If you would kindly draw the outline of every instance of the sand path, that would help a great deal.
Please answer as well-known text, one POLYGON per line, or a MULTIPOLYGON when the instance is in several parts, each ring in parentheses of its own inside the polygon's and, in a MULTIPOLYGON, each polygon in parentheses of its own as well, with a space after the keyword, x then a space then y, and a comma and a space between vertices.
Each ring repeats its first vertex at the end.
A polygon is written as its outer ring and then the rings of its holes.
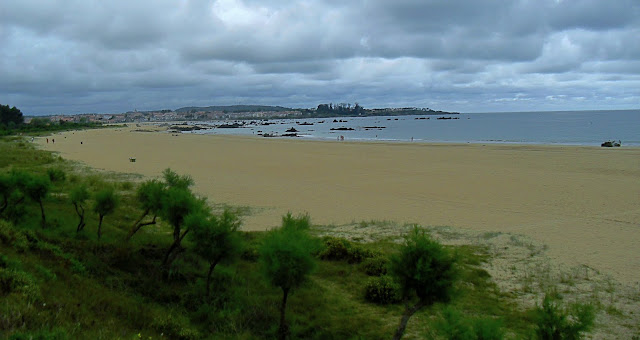
POLYGON ((60 152, 64 158, 80 161, 92 167, 112 171, 138 173, 150 177, 157 176, 168 166, 182 174, 190 174, 195 179, 197 192, 213 201, 261 208, 245 219, 244 229, 262 230, 279 224, 280 216, 288 211, 309 213, 316 224, 339 224, 365 220, 390 220, 428 225, 445 225, 482 231, 499 231, 528 235, 548 245, 550 256, 569 264, 584 264, 610 274, 621 282, 640 283, 640 148, 607 149, 596 147, 497 145, 444 145, 401 143, 360 143, 195 135, 183 134, 176 136, 167 133, 133 132, 133 127, 55 134, 55 143, 46 144, 44 138, 38 140, 44 149, 60 152), (128 157, 136 157, 137 162, 129 163, 128 157))

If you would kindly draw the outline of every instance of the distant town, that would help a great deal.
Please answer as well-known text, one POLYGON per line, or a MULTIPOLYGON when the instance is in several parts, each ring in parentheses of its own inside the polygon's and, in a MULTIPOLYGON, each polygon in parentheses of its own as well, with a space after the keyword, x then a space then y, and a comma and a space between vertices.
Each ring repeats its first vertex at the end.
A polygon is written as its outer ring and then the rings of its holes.
POLYGON ((174 110, 167 109, 151 111, 131 111, 123 113, 113 114, 90 113, 84 114, 64 114, 44 116, 25 116, 26 124, 32 119, 47 119, 54 122, 94 123, 126 123, 180 121, 240 120, 245 119, 274 119, 332 117, 379 116, 457 114, 457 112, 438 111, 427 108, 406 107, 402 108, 386 108, 366 109, 358 104, 352 104, 320 104, 317 108, 309 109, 296 109, 277 106, 247 105, 216 106, 200 107, 185 107, 174 110))

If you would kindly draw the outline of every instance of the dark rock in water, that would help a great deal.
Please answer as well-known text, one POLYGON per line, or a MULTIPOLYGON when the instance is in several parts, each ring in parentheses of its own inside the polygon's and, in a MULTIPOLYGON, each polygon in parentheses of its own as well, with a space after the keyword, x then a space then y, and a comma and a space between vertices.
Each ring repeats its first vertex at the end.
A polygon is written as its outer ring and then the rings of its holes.
POLYGON ((383 129, 387 127, 381 126, 366 126, 362 128, 369 129, 383 129))
POLYGON ((291 128, 285 131, 285 132, 292 133, 298 132, 299 131, 294 128, 292 126, 291 128))
POLYGON ((298 137, 297 133, 286 133, 284 134, 280 135, 283 137, 298 137))
POLYGON ((231 124, 222 124, 217 127, 219 128, 237 128, 242 127, 242 125, 238 123, 235 123, 231 124))
POLYGON ((353 128, 341 127, 339 128, 332 128, 329 130, 334 131, 352 131, 355 129, 353 128))
POLYGON ((620 147, 621 145, 621 141, 615 142, 617 141, 606 141, 601 144, 601 147, 620 147))
POLYGON ((168 128, 171 130, 183 132, 184 131, 194 131, 207 129, 208 128, 199 126, 179 125, 175 125, 168 128))
POLYGON ((335 119, 334 118, 333 122, 336 123, 339 121, 335 119))
POLYGON ((313 125, 313 123, 305 122, 301 122, 303 123, 298 123, 298 125, 306 126, 311 125, 313 125))

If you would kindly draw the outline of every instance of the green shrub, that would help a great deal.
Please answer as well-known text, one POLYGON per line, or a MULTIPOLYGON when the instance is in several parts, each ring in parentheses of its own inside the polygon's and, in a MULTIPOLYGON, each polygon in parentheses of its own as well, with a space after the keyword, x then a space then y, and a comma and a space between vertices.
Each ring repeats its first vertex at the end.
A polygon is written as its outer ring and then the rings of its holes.
POLYGON ((63 170, 59 168, 50 168, 48 169, 47 170, 47 174, 51 182, 63 182, 66 178, 66 172, 63 170))
POLYGON ((323 240, 325 247, 318 255, 320 259, 324 260, 339 261, 346 261, 350 263, 360 263, 365 259, 373 257, 375 254, 371 251, 342 238, 332 237, 325 237, 323 240))
POLYGON ((253 262, 256 262, 259 258, 259 253, 257 249, 253 247, 245 247, 242 252, 240 256, 242 260, 253 262))
POLYGON ((341 260, 345 260, 348 256, 348 248, 350 245, 349 241, 345 239, 334 237, 325 237, 323 240, 325 247, 319 254, 319 258, 323 260, 335 260, 333 261, 341 260))
POLYGON ((14 293, 23 295, 28 301, 32 302, 41 299, 39 287, 31 275, 21 271, 10 269, 0 268, 0 294, 5 295, 14 293))
POLYGON ((388 276, 382 276, 380 277, 372 278, 368 280, 365 286, 365 298, 367 301, 379 304, 390 304, 399 302, 401 296, 398 285, 394 282, 392 278, 388 276))
POLYGON ((370 276, 381 276, 387 274, 387 266, 389 261, 386 257, 380 256, 374 256, 376 257, 367 258, 362 262, 361 267, 366 274, 370 276))
POLYGON ((15 229, 10 223, 6 221, 0 220, 0 242, 8 246, 14 247, 17 251, 22 252, 29 248, 29 241, 26 235, 21 231, 15 229))
POLYGON ((152 322, 152 326, 155 330, 164 334, 167 338, 183 340, 199 339, 202 337, 197 330, 191 326, 188 319, 183 314, 176 314, 172 312, 161 312, 157 313, 152 322))
POLYGON ((504 332, 500 321, 493 319, 470 319, 465 317, 461 312, 456 310, 452 307, 448 306, 442 312, 442 318, 435 324, 439 334, 447 339, 456 340, 502 340, 504 337, 504 332))
POLYGON ((500 340, 504 339, 504 335, 505 333, 502 327, 500 320, 486 318, 484 319, 476 319, 473 324, 475 334, 477 340, 500 340))
POLYGON ((538 306, 535 310, 535 315, 536 327, 535 332, 538 339, 545 340, 568 339, 582 339, 583 333, 589 331, 593 325, 595 317, 594 307, 590 305, 578 304, 571 305, 568 309, 561 307, 558 301, 553 299, 549 295, 545 295, 542 306, 538 306))

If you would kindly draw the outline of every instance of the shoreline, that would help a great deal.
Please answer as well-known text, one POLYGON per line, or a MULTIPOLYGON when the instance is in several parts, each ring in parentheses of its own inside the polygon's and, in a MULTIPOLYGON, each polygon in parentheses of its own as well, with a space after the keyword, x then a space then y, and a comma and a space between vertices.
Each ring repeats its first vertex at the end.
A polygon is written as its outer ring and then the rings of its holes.
POLYGON ((433 226, 447 225, 456 228, 485 232, 503 232, 526 235, 548 245, 550 257, 571 264, 584 264, 611 274, 617 279, 628 283, 640 281, 640 256, 633 250, 640 249, 639 223, 640 219, 640 148, 632 147, 611 148, 560 145, 444 143, 347 141, 269 138, 241 135, 214 135, 137 132, 130 126, 126 128, 78 131, 55 134, 56 143, 46 144, 44 137, 37 140, 41 147, 94 168, 111 171, 142 174, 146 178, 156 177, 167 167, 194 178, 196 192, 208 197, 211 202, 256 208, 251 216, 245 217, 244 230, 264 230, 279 224, 283 213, 309 213, 315 224, 340 225, 359 221, 384 220, 433 226), (137 163, 129 163, 128 157, 137 157, 137 163))

